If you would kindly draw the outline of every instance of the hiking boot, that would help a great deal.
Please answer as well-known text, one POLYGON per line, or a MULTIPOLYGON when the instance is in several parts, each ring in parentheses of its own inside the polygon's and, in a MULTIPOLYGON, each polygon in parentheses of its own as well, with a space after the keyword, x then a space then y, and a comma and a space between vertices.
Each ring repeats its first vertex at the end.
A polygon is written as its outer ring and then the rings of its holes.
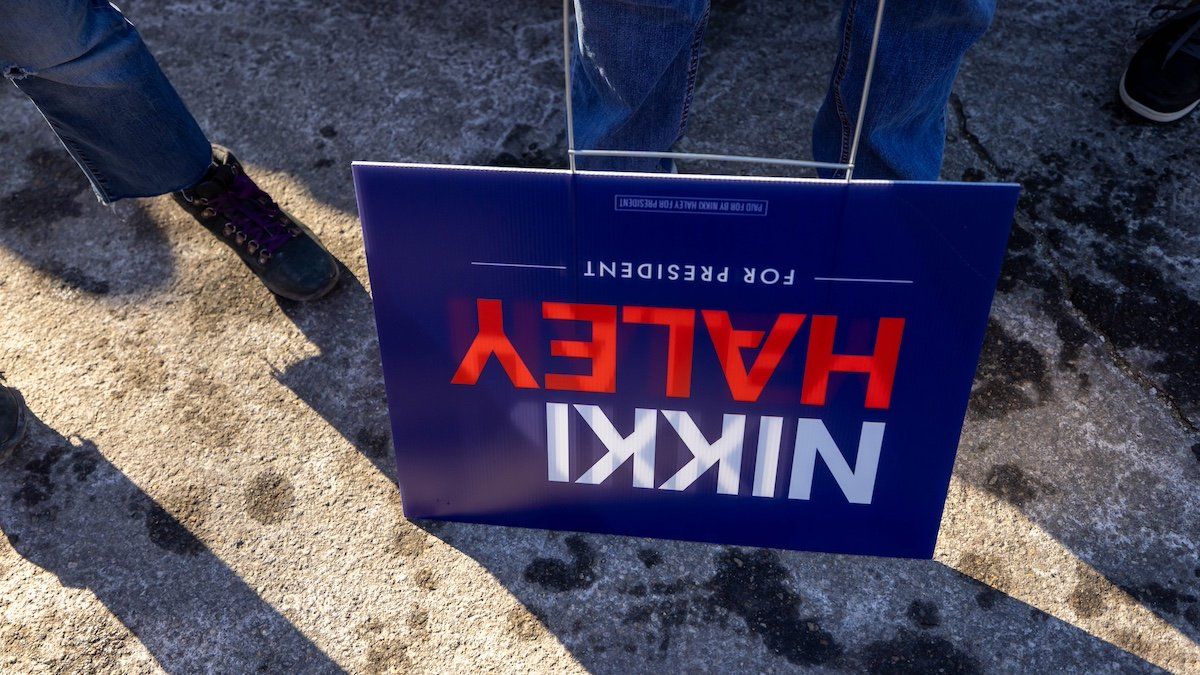
POLYGON ((192 187, 172 194, 177 202, 211 232, 227 244, 274 294, 296 301, 309 301, 322 297, 335 287, 339 276, 338 263, 311 231, 284 211, 246 175, 241 165, 227 148, 213 145, 213 165, 203 179, 192 187))
POLYGON ((0 462, 7 460, 12 454, 19 441, 23 438, 26 427, 26 416, 24 402, 18 391, 0 384, 0 462))
POLYGON ((1190 113, 1200 102, 1200 0, 1194 0, 1186 5, 1158 5, 1152 14, 1170 14, 1157 25, 1137 36, 1143 43, 1132 57, 1120 82, 1119 91, 1122 102, 1131 110, 1144 118, 1158 122, 1174 121, 1190 113))

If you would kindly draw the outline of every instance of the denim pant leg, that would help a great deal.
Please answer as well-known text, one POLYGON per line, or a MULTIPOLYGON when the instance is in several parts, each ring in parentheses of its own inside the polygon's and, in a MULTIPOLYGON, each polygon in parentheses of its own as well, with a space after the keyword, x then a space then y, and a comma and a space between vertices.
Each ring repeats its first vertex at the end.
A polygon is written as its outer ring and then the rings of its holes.
MULTIPOLYGON (((576 0, 577 38, 572 61, 575 140, 578 149, 666 151, 680 138, 686 125, 709 8, 708 0, 576 0)), ((579 157, 577 167, 595 170, 655 171, 669 167, 670 162, 652 159, 579 157)))
POLYGON ((0 68, 36 105, 91 182, 98 197, 105 204, 122 198, 155 196, 196 184, 212 160, 210 144, 135 30, 116 8, 101 0, 0 0, 0 68))
MULTIPOLYGON (((995 0, 921 0, 917 2, 888 2, 885 8, 874 73, 853 177, 906 180, 935 180, 939 177, 944 147, 947 103, 956 74, 967 50, 985 33, 995 13, 995 0)), ((813 154, 818 161, 848 162, 866 68, 877 6, 875 0, 846 0, 838 37, 839 43, 830 86, 814 125, 813 154)))

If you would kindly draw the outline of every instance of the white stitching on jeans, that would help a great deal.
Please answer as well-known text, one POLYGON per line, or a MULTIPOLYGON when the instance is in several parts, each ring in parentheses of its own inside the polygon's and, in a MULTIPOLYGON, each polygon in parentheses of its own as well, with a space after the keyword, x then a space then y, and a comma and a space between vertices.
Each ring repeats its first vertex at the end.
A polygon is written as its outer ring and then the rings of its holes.
POLYGON ((851 130, 849 117, 841 89, 849 68, 849 63, 854 26, 854 18, 857 8, 857 0, 847 0, 846 7, 846 16, 841 47, 839 52, 832 85, 832 89, 836 111, 841 129, 841 138, 839 158, 840 163, 848 162, 850 137, 851 130))
POLYGON ((705 10, 696 28, 691 45, 689 67, 686 90, 676 140, 681 139, 686 129, 690 111, 694 96, 700 58, 703 48, 703 40, 709 18, 710 10, 710 5, 705 10))

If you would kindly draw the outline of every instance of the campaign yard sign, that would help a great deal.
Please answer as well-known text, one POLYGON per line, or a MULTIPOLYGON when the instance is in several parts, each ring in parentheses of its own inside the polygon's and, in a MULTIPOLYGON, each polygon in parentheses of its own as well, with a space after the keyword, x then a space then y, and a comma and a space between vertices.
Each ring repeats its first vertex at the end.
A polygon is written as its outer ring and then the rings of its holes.
POLYGON ((405 513, 415 517, 807 550, 931 558, 987 319, 1018 195, 1016 185, 800 180, 602 173, 356 162, 354 169, 405 513))

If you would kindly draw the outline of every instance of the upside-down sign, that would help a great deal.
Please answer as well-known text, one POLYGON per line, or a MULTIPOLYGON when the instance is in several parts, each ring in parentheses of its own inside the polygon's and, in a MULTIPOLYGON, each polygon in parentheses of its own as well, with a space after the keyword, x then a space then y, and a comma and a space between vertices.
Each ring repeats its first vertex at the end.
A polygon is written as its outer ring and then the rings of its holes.
POLYGON ((404 507, 409 516, 823 551, 918 557, 932 555, 970 389, 1016 201, 1015 185, 936 183, 839 182, 663 176, 358 163, 354 166, 404 507))

